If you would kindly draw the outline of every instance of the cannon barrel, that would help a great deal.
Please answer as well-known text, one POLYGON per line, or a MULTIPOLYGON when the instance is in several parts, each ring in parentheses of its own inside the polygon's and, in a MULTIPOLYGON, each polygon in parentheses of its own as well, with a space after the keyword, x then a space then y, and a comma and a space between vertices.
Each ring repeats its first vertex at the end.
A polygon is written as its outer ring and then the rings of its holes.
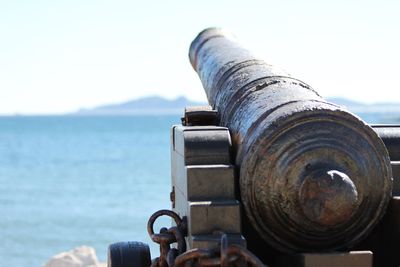
POLYGON ((241 201, 250 227, 255 230, 264 242, 281 251, 288 252, 298 251, 335 250, 351 247, 365 237, 383 216, 391 196, 392 184, 392 176, 389 156, 383 142, 371 128, 359 118, 341 107, 327 102, 313 89, 305 83, 292 77, 287 73, 264 62, 245 49, 228 33, 221 29, 209 28, 200 33, 191 44, 189 55, 191 63, 201 80, 211 106, 218 110, 220 125, 229 128, 235 154, 235 163, 239 170, 239 177, 238 181, 241 201))

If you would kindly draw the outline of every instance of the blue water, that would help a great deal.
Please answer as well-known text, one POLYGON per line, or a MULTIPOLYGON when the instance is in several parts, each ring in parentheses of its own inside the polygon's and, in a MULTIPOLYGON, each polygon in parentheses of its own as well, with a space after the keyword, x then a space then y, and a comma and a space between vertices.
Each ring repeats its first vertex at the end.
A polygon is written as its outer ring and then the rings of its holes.
MULTIPOLYGON (((169 197, 170 187, 170 126, 179 123, 179 116, 91 117, 69 117, 65 116, 41 117, 0 117, 0 266, 16 267, 23 266, 41 267, 52 255, 83 245, 94 246, 100 260, 105 262, 108 245, 116 241, 135 240, 152 244, 146 233, 146 225, 148 217, 157 210, 170 207, 169 197)), ((361 114, 369 123, 399 123, 400 114, 361 114)), ((158 256, 157 247, 151 244, 152 257, 158 256)), ((169 220, 163 220, 159 226, 169 226, 169 220)))
MULTIPOLYGON (((155 210, 169 207, 170 175, 169 132, 171 125, 179 123, 179 116, 111 117, 4 117, 0 118, 0 266, 41 266, 54 254, 82 245, 94 246, 101 261, 105 261, 108 244, 118 241, 129 240, 137 240, 151 243, 146 232, 147 219, 155 210)), ((157 251, 153 245, 152 252, 157 251)), ((169 226, 168 219, 165 225, 169 226)))

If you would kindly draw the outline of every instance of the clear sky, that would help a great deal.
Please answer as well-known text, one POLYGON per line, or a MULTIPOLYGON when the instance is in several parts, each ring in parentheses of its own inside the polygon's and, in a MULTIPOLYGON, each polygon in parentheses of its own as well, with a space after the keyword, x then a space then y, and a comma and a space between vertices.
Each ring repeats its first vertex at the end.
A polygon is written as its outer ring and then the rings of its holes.
POLYGON ((192 1, 144 0, 140 1, 130 0, 0 0, 0 114, 12 114, 61 113, 108 103, 114 103, 149 95, 159 95, 171 98, 184 95, 194 100, 204 100, 205 96, 199 80, 190 65, 187 56, 190 43, 200 30, 212 26, 225 27, 234 33, 240 41, 273 64, 278 65, 312 86, 324 96, 341 96, 364 102, 391 101, 400 101, 400 0, 368 1, 341 0, 331 1, 254 1, 212 0, 192 1))

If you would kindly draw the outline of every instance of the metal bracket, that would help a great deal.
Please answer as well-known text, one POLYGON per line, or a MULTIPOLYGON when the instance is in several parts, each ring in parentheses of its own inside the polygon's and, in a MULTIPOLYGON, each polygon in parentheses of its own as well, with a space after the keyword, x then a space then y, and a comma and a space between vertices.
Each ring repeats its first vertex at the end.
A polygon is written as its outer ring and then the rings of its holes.
POLYGON ((182 119, 182 125, 187 126, 193 126, 218 125, 218 114, 217 110, 213 110, 211 106, 193 106, 189 107, 185 107, 185 114, 183 118, 182 119))

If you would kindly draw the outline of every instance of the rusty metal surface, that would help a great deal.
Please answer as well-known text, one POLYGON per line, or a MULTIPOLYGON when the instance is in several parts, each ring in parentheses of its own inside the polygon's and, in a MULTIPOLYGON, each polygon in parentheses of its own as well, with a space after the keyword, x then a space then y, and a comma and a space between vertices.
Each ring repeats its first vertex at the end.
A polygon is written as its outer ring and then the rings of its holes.
POLYGON ((392 161, 391 164, 393 176, 393 196, 400 196, 400 161, 392 161))
POLYGON ((174 212, 169 210, 159 210, 150 217, 147 227, 148 232, 152 240, 160 245, 160 256, 153 259, 151 267, 180 267, 187 266, 212 267, 245 266, 264 267, 265 265, 261 262, 259 258, 242 246, 235 244, 236 240, 230 240, 231 234, 220 233, 219 248, 212 248, 202 249, 198 248, 186 250, 185 236, 187 236, 187 226, 184 219, 174 212), (153 227, 156 220, 162 216, 168 216, 172 218, 176 225, 169 228, 162 227, 159 233, 155 233, 153 227), (171 248, 172 243, 177 243, 177 248, 171 248))
POLYGON ((358 194, 356 187, 350 178, 343 173, 334 170, 326 172, 318 170, 315 172, 310 172, 308 176, 305 177, 299 189, 299 201, 304 214, 308 219, 321 225, 333 226, 347 221, 354 211, 357 206, 358 194))
POLYGON ((211 106, 192 106, 190 107, 186 107, 184 116, 182 119, 182 124, 185 126, 196 126, 213 125, 217 125, 218 123, 217 111, 212 109, 211 106))
POLYGON ((390 157, 392 161, 400 161, 400 125, 372 125, 373 129, 376 131, 379 136, 383 141, 388 150, 389 154, 390 157))
POLYGON ((219 29, 206 29, 192 43, 189 54, 192 65, 201 79, 210 104, 214 109, 218 110, 220 125, 229 128, 235 153, 235 164, 241 168, 239 180, 241 200, 251 225, 266 243, 281 251, 309 251, 342 249, 353 245, 365 237, 383 216, 391 196, 392 186, 392 176, 389 155, 382 141, 374 131, 361 120, 342 108, 325 101, 310 86, 281 70, 277 69, 253 56, 250 52, 244 49, 229 35, 219 29), (330 176, 332 172, 344 174, 330 176), (335 181, 329 183, 329 176, 335 181))
POLYGON ((400 196, 400 125, 386 125, 380 124, 382 125, 370 125, 383 141, 389 153, 389 156, 391 160, 391 164, 393 176, 393 196, 400 196))
POLYGON ((257 256, 252 253, 243 247, 234 244, 230 245, 226 234, 222 236, 220 243, 220 250, 212 249, 200 249, 198 248, 190 250, 180 255, 176 258, 174 267, 192 266, 207 267, 249 266, 258 267, 266 267, 263 262, 260 261, 257 256))

